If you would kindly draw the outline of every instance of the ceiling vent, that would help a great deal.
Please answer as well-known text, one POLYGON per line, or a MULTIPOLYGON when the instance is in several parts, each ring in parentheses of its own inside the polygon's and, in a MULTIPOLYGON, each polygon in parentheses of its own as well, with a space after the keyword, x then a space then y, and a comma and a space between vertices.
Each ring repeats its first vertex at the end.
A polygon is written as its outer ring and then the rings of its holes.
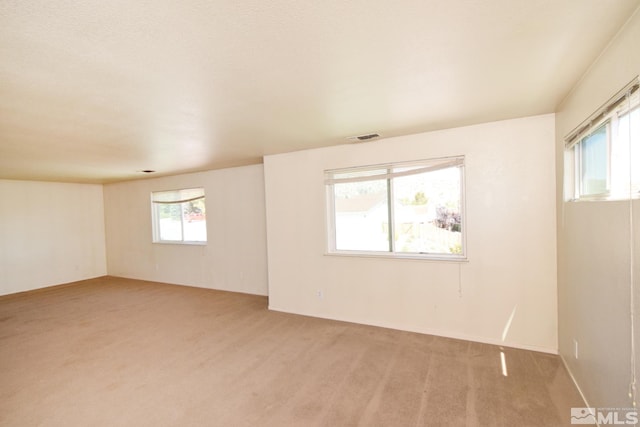
POLYGON ((349 137, 347 139, 354 142, 358 142, 367 141, 381 137, 380 136, 380 134, 376 133, 369 133, 371 134, 367 134, 349 137))

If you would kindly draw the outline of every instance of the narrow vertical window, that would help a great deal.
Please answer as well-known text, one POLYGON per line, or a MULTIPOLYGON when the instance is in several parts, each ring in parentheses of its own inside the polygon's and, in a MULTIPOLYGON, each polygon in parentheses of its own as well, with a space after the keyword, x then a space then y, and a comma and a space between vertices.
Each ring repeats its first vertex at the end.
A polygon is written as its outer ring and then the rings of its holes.
POLYGON ((636 195, 640 192, 640 106, 636 107, 619 115, 613 130, 613 138, 615 142, 611 148, 611 185, 612 191, 616 196, 621 197, 628 196, 629 194, 636 195))

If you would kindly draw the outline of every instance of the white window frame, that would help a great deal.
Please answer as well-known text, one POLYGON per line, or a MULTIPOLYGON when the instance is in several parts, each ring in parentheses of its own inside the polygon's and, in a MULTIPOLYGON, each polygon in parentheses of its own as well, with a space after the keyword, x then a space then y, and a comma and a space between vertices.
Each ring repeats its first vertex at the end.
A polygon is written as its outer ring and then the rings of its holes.
POLYGON ((443 261, 464 262, 468 261, 467 255, 465 185, 465 156, 456 156, 428 159, 415 161, 399 162, 346 168, 326 170, 325 175, 326 213, 326 255, 365 257, 373 257, 443 261), (395 225, 393 203, 394 198, 392 178, 449 168, 456 165, 460 171, 460 182, 461 254, 429 253, 395 252, 395 242, 393 238, 395 225), (341 250, 336 248, 335 195, 333 184, 340 182, 352 182, 374 180, 379 180, 387 177, 387 189, 389 232, 389 251, 341 250), (369 177, 357 177, 352 179, 336 180, 332 179, 333 175, 381 169, 387 169, 387 175, 376 175, 369 177), (422 166, 414 171, 393 173, 391 169, 396 168, 416 167, 422 166))
POLYGON ((613 129, 617 129, 619 117, 628 114, 640 107, 639 99, 640 95, 638 77, 620 91, 565 138, 565 174, 568 179, 565 180, 565 201, 593 201, 624 200, 630 197, 634 199, 640 198, 640 192, 624 196, 615 191, 611 186, 612 164, 612 149, 614 134, 613 129), (603 126, 606 126, 606 141, 607 149, 606 168, 606 191, 596 194, 583 194, 582 169, 582 159, 583 141, 603 126), (631 94, 630 102, 623 102, 628 99, 629 94, 631 94))
MULTIPOLYGON (((206 214, 206 200, 204 188, 200 187, 195 188, 155 191, 150 194, 151 202, 152 232, 152 239, 153 243, 164 244, 193 245, 206 245, 208 240, 208 231, 205 235, 205 241, 200 241, 184 240, 184 224, 185 218, 183 210, 181 208, 181 232, 182 240, 162 240, 160 230, 160 212, 156 205, 165 204, 181 204, 201 199, 205 202, 205 216, 206 214), (186 194, 191 193, 199 193, 193 197, 181 197, 181 193, 186 194), (164 199, 175 199, 173 200, 162 200, 164 199)), ((206 216, 205 218, 205 228, 206 226, 206 216)))

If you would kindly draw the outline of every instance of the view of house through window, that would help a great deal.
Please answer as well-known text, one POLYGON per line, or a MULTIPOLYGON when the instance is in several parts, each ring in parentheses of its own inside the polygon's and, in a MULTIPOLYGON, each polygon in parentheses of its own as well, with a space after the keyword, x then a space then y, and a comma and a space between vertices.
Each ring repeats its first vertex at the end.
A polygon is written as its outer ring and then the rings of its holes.
POLYGON ((207 241, 206 216, 204 188, 155 192, 152 193, 152 209, 154 242, 189 243, 202 243, 207 241))
POLYGON ((395 164, 364 168, 326 171, 326 180, 329 211, 329 252, 337 253, 346 252, 357 253, 368 252, 413 255, 425 257, 441 257, 464 258, 462 197, 463 181, 463 157, 456 157, 400 164, 395 164))

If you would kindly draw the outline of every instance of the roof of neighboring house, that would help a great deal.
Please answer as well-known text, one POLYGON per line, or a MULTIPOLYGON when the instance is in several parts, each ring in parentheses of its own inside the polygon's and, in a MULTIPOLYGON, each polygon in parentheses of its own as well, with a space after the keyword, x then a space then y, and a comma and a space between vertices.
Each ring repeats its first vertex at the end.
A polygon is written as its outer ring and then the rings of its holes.
POLYGON ((386 200, 386 194, 375 194, 377 195, 372 195, 349 198, 335 198, 335 206, 336 212, 367 212, 369 211, 386 200))

